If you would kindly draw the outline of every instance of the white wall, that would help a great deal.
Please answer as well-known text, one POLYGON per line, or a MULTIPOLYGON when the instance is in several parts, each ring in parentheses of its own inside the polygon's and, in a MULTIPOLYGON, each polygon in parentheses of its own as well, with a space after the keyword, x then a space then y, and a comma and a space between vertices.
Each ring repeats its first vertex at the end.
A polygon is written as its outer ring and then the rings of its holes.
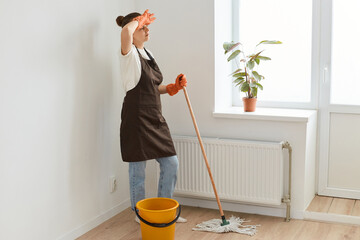
POLYGON ((119 149, 119 130, 121 103, 124 95, 121 88, 118 70, 117 51, 119 47, 120 29, 115 22, 116 17, 134 10, 134 2, 125 0, 91 1, 80 0, 30 1, 1 1, 0 6, 0 67, 0 239, 72 239, 125 208, 129 206, 127 167, 121 160, 119 149), (112 175, 116 175, 118 183, 117 191, 113 193, 108 192, 108 178, 112 175))
MULTIPOLYGON (((187 73, 189 83, 188 90, 202 135, 207 136, 278 141, 287 140, 293 145, 295 168, 306 169, 304 161, 307 152, 307 125, 299 123, 255 121, 213 118, 215 85, 214 54, 214 41, 214 1, 202 0, 167 1, 163 0, 110 1, 58 0, 47 2, 39 1, 1 1, 0 8, 0 171, 0 239, 73 239, 125 208, 129 206, 127 164, 122 163, 119 150, 119 128, 121 104, 124 95, 121 89, 116 52, 119 47, 120 30, 115 23, 116 16, 126 14, 134 10, 141 12, 147 8, 156 14, 157 19, 151 26, 151 39, 147 46, 152 50, 164 74, 165 83, 173 82, 179 72, 187 73), (108 176, 117 176, 118 186, 116 193, 108 193, 108 176)), ((184 97, 181 93, 174 97, 163 95, 163 109, 172 133, 180 135, 195 135, 184 97)), ((299 189, 293 195, 295 210, 304 207, 304 189, 299 189)), ((154 175, 149 175, 150 196, 155 194, 156 186, 154 175)), ((302 173, 294 172, 294 185, 299 185, 305 179, 302 173)), ((153 173, 155 166, 152 162, 148 172, 153 173)))
MULTIPOLYGON (((212 114, 215 107, 215 81, 219 87, 219 72, 215 72, 215 57, 220 57, 214 54, 222 47, 222 41, 214 43, 215 39, 223 39, 215 34, 215 14, 214 3, 226 4, 222 1, 199 0, 195 1, 187 0, 179 1, 155 0, 136 0, 137 9, 144 10, 148 8, 158 18, 150 26, 150 40, 146 45, 154 54, 163 73, 165 84, 173 82, 177 74, 181 72, 187 74, 188 84, 187 88, 202 136, 211 137, 249 139, 247 140, 289 141, 293 149, 293 178, 292 211, 293 216, 301 218, 301 213, 305 208, 311 195, 313 196, 315 183, 309 180, 305 181, 305 172, 311 170, 306 176, 312 178, 315 173, 315 150, 316 126, 310 125, 306 122, 287 122, 247 120, 214 118, 212 114)), ((173 97, 166 95, 162 96, 164 115, 168 122, 172 134, 196 136, 183 93, 179 94, 173 97)), ((312 117, 311 121, 316 123, 316 117, 312 117)), ((229 29, 224 24, 223 29, 229 29)), ((226 57, 220 56, 225 61, 226 57)), ((227 75, 224 75, 224 82, 227 75)))

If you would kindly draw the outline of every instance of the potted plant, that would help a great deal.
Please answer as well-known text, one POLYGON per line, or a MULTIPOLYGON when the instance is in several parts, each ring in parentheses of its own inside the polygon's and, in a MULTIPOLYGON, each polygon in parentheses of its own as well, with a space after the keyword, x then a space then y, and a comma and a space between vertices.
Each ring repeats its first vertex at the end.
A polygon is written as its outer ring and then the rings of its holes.
POLYGON ((263 87, 259 82, 265 78, 261 75, 255 70, 257 65, 259 65, 261 61, 266 61, 271 60, 271 58, 261 55, 264 50, 257 50, 257 47, 264 44, 280 44, 283 42, 277 41, 273 41, 265 40, 257 44, 255 48, 255 53, 248 55, 247 57, 242 49, 235 49, 243 45, 239 42, 236 43, 232 42, 226 42, 222 45, 225 51, 225 55, 231 52, 230 56, 226 59, 229 63, 233 59, 237 65, 237 69, 231 74, 233 78, 236 78, 233 82, 239 89, 241 92, 245 92, 246 96, 243 98, 244 108, 244 112, 254 112, 256 107, 256 103, 258 91, 259 87, 263 91, 263 87), (236 61, 239 54, 241 54, 238 61, 236 61))

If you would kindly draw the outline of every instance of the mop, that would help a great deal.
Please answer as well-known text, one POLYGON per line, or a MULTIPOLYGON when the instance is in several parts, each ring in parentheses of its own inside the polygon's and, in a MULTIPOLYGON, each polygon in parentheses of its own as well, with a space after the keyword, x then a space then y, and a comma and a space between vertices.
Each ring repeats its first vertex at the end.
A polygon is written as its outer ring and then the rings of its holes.
POLYGON ((203 231, 219 233, 223 233, 232 232, 244 234, 252 236, 256 233, 257 229, 255 228, 260 225, 243 225, 244 222, 248 222, 241 218, 232 216, 229 220, 226 220, 217 192, 213 178, 208 161, 204 148, 202 141, 197 125, 196 121, 187 92, 186 87, 183 87, 183 89, 185 96, 189 109, 193 122, 193 123, 198 139, 207 168, 217 202, 220 211, 221 219, 214 219, 197 224, 192 230, 199 231, 203 231))

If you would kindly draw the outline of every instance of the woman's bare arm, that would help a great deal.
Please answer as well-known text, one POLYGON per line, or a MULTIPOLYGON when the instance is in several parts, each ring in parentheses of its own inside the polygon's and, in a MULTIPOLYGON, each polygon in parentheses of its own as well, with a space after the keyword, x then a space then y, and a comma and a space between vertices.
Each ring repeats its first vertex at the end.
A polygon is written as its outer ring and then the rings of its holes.
POLYGON ((166 86, 167 85, 159 85, 158 89, 159 89, 160 94, 164 94, 167 93, 166 86))
POLYGON ((138 26, 138 21, 132 21, 127 24, 126 24, 122 30, 121 35, 121 51, 122 55, 126 55, 131 49, 133 41, 133 34, 138 26))

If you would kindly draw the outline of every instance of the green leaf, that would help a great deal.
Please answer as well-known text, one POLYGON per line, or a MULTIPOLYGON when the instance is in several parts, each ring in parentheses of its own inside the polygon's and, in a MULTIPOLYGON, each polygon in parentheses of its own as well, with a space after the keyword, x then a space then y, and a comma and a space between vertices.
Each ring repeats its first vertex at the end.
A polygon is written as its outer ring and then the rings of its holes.
POLYGON ((230 51, 234 49, 236 47, 241 44, 240 42, 236 43, 232 42, 228 43, 230 42, 224 42, 223 47, 225 51, 224 55, 225 54, 226 54, 230 51))
POLYGON ((239 68, 240 69, 235 70, 233 73, 229 74, 229 76, 231 75, 235 75, 234 74, 239 72, 243 70, 239 68))
POLYGON ((259 83, 257 81, 256 85, 262 90, 263 90, 263 86, 259 83))
POLYGON ((242 80, 235 85, 236 87, 244 83, 245 81, 246 80, 242 80))
POLYGON ((259 81, 261 80, 261 76, 255 71, 252 72, 252 73, 256 80, 259 81))
POLYGON ((236 73, 232 75, 232 76, 236 78, 242 76, 241 73, 236 73))
POLYGON ((235 58, 236 58, 236 57, 240 52, 240 50, 237 50, 235 51, 231 54, 227 60, 228 62, 235 58))
POLYGON ((251 88, 251 90, 253 97, 257 97, 257 91, 258 93, 257 88, 258 87, 253 87, 255 88, 251 88))
POLYGON ((248 75, 248 74, 244 72, 239 72, 241 73, 237 73, 232 76, 234 77, 243 77, 248 75))
POLYGON ((262 41, 258 44, 256 46, 263 44, 282 44, 282 42, 280 41, 274 40, 270 41, 268 40, 264 40, 262 41))
POLYGON ((234 83, 238 83, 242 81, 245 81, 243 77, 240 77, 236 79, 232 82, 234 83))
POLYGON ((261 59, 257 58, 256 57, 255 61, 259 66, 260 61, 260 60, 261 59))
POLYGON ((224 42, 223 45, 224 50, 227 51, 233 46, 234 42, 224 42))
POLYGON ((254 61, 251 61, 247 62, 247 67, 252 70, 254 68, 255 64, 255 62, 254 61))
POLYGON ((244 82, 241 87, 241 91, 243 92, 247 92, 249 89, 249 84, 246 82, 244 82))
POLYGON ((253 55, 248 56, 252 58, 249 59, 252 61, 258 57, 264 50, 261 51, 254 55, 253 55))
POLYGON ((265 60, 271 60, 271 58, 263 56, 258 56, 257 59, 263 60, 267 61, 265 60))

